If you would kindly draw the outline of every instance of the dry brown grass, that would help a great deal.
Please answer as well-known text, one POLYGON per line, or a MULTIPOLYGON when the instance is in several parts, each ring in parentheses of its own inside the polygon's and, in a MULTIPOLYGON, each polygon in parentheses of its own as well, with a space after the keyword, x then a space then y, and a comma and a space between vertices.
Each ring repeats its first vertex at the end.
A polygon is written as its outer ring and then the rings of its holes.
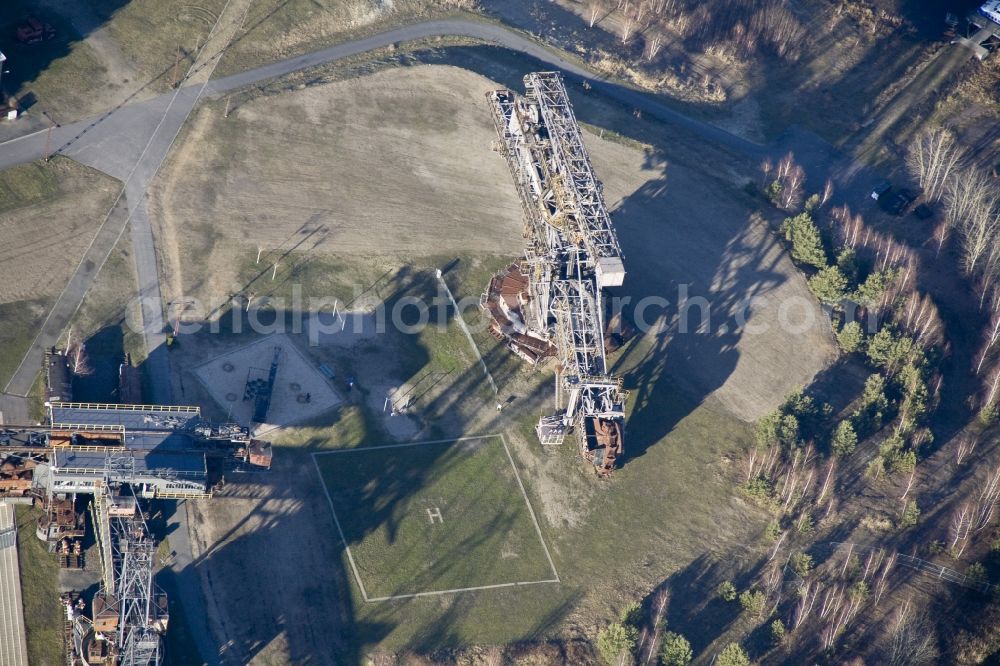
POLYGON ((46 163, 33 163, 0 172, 0 238, 4 239, 0 252, 0 304, 58 295, 78 264, 79 260, 101 222, 119 188, 118 181, 61 157, 46 163))
POLYGON ((472 252, 516 254, 520 247, 520 210, 503 161, 488 149, 494 136, 486 105, 478 100, 492 84, 482 77, 454 68, 416 67, 254 100, 224 118, 218 107, 204 107, 196 114, 190 131, 154 184, 151 197, 173 295, 205 297, 225 293, 237 280, 241 252, 253 263, 258 246, 269 252, 287 249, 303 237, 300 228, 322 229, 298 249, 313 254, 337 254, 344 257, 398 254, 408 256, 472 252))

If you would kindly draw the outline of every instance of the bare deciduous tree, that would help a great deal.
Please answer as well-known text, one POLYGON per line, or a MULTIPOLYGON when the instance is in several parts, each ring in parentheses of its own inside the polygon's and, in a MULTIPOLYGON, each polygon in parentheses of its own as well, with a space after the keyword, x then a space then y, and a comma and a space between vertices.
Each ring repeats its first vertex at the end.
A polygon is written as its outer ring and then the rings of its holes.
POLYGON ((603 4, 600 0, 591 0, 588 5, 587 12, 589 27, 593 28, 601 14, 604 9, 603 4))
POLYGON ((935 252, 935 257, 938 257, 944 245, 950 236, 953 226, 946 220, 942 220, 935 228, 932 234, 932 239, 935 243, 936 247, 935 252))
POLYGON ((973 453, 978 442, 978 438, 970 435, 962 437, 958 444, 956 451, 956 464, 961 465, 965 459, 973 453))
POLYGON ((791 209, 801 203, 805 178, 805 172, 803 168, 797 164, 793 164, 791 168, 783 179, 783 185, 780 197, 782 207, 786 209, 791 209))
POLYGON ((938 309, 929 295, 922 295, 916 291, 912 292, 897 316, 897 323, 914 337, 915 341, 926 347, 930 347, 940 342, 942 325, 938 309))
POLYGON ((88 376, 93 373, 93 369, 90 363, 85 344, 78 338, 73 335, 72 329, 70 329, 67 336, 67 346, 66 353, 69 360, 70 369, 73 374, 79 376, 88 376))
POLYGON ((992 526, 997 503, 1000 499, 1000 466, 998 466, 982 484, 975 511, 974 530, 979 531, 992 526))
POLYGON ((982 389, 981 409, 985 410, 991 407, 997 398, 998 390, 1000 390, 1000 364, 997 364, 989 376, 982 389))
POLYGON ((646 45, 646 57, 647 61, 651 61, 656 58, 656 57, 662 48, 663 42, 662 35, 657 33, 649 36, 646 45))
POLYGON ((981 261, 987 254, 995 240, 1000 222, 997 209, 998 193, 991 185, 984 174, 977 169, 968 169, 955 173, 949 181, 946 199, 945 221, 959 231, 962 240, 963 256, 963 266, 967 274, 975 274, 981 261))
POLYGON ((960 156, 954 135, 947 129, 939 128, 926 131, 917 136, 910 145, 906 157, 906 164, 911 174, 918 182, 928 200, 938 202, 947 190, 947 184, 958 167, 960 156))
POLYGON ((989 324, 984 334, 984 339, 980 351, 978 361, 976 365, 975 372, 978 376, 981 372, 984 364, 987 358, 994 346, 1000 339, 1000 311, 994 311, 989 324))
POLYGON ((626 7, 626 12, 622 19, 620 34, 621 34, 621 44, 626 45, 634 33, 636 28, 636 21, 628 11, 626 7))
POLYGON ((659 640, 663 629, 666 625, 665 619, 667 606, 669 599, 669 593, 666 588, 661 588, 656 594, 653 601, 653 631, 651 640, 649 644, 645 660, 643 665, 648 665, 655 654, 657 653, 659 640))
POLYGON ((823 190, 820 196, 820 206, 825 205, 829 201, 833 194, 834 188, 832 179, 828 178, 825 183, 823 190))
POLYGON ((933 623, 929 622, 926 615, 917 613, 908 598, 897 610, 889 627, 889 633, 885 639, 883 648, 884 662, 888 666, 924 666, 938 662, 939 654, 936 645, 937 637, 934 631, 933 623))
POLYGON ((954 511, 949 527, 950 549, 955 557, 960 557, 967 545, 972 528, 974 519, 974 507, 969 503, 964 503, 954 511))

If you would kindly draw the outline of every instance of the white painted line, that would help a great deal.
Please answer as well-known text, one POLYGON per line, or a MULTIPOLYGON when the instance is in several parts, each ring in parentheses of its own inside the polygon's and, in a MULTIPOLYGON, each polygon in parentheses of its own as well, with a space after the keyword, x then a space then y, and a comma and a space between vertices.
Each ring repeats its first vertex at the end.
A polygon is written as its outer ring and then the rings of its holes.
POLYGON ((24 139, 32 137, 42 133, 48 131, 48 127, 38 130, 37 131, 8 140, 4 142, 0 143, 0 148, 24 139))
POLYGON ((443 275, 438 271, 438 279, 441 285, 445 290, 450 300, 455 311, 455 318, 458 322, 470 345, 480 366, 489 382, 494 394, 498 394, 498 388, 482 357, 480 352, 462 316, 462 312, 459 308, 450 289, 444 279, 443 275))
POLYGON ((539 523, 534 512, 519 474, 511 453, 507 444, 505 436, 501 433, 500 438, 509 459, 517 481, 523 495, 543 548, 556 580, 559 583, 559 577, 555 566, 542 534, 539 523))
POLYGON ((316 452, 312 453, 312 459, 329 504, 334 521, 343 544, 356 581, 366 602, 375 602, 451 594, 464 592, 548 584, 561 584, 560 579, 550 553, 542 535, 541 529, 503 434, 485 435, 387 445, 372 446, 316 452), (378 597, 368 597, 348 543, 340 525, 329 490, 318 464, 317 456, 334 453, 342 453, 418 446, 429 444, 451 443, 485 439, 499 439, 505 451, 523 496, 546 557, 555 578, 542 580, 504 583, 378 597))
POLYGON ((363 446, 348 448, 344 448, 314 452, 313 456, 344 453, 359 452, 386 449, 401 448, 428 445, 497 438, 502 438, 501 434, 487 434, 489 435, 471 436, 465 437, 402 443, 371 446, 363 446))
POLYGON ((367 601, 372 602, 441 595, 464 592, 494 589, 519 586, 528 586, 544 584, 555 584, 561 582, 557 579, 545 580, 507 583, 451 589, 447 590, 425 592, 378 597, 367 599, 367 601))
POLYGON ((350 565, 363 597, 366 602, 370 600, 367 594, 357 568, 336 513, 330 494, 314 454, 312 458, 320 482, 326 495, 337 530, 344 545, 350 565))

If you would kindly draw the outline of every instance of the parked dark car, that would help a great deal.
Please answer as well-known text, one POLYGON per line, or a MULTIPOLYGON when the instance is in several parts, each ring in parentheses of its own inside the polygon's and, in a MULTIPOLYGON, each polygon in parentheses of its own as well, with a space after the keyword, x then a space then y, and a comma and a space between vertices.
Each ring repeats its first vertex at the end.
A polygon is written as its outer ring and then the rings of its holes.
POLYGON ((871 198, 877 201, 890 191, 892 189, 891 182, 887 180, 882 180, 873 189, 871 193, 871 198))

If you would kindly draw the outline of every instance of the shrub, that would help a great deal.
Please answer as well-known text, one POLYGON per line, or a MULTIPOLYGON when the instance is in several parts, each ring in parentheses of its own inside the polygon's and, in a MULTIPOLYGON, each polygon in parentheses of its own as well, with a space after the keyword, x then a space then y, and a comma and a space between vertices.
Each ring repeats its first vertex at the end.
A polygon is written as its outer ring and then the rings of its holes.
POLYGON ((809 279, 808 285, 813 294, 823 303, 834 304, 842 302, 846 297, 847 279, 837 266, 829 266, 821 270, 809 279))
POLYGON ((779 539, 782 531, 779 522, 775 520, 769 523, 765 530, 765 538, 769 541, 773 542, 779 539))
POLYGON ((786 218, 781 227, 783 233, 792 246, 791 253, 794 259, 801 263, 819 268, 824 268, 829 264, 820 233, 809 213, 802 213, 794 217, 786 218))
POLYGON ((637 631, 634 627, 620 623, 612 623, 598 634, 597 643, 598 651, 608 664, 617 664, 623 654, 630 654, 634 649, 637 638, 637 631))
POLYGON ((805 511, 799 518, 796 523, 796 528, 798 532, 805 534, 811 533, 814 527, 812 515, 805 511))
POLYGON ((852 321, 845 324, 837 334, 838 344, 844 352, 850 354, 859 350, 864 342, 864 335, 863 330, 859 322, 852 321))
POLYGON ((737 592, 734 584, 730 581, 723 581, 717 588, 717 595, 723 600, 727 602, 733 602, 737 597, 737 592))
POLYGON ((637 602, 631 602, 621 613, 622 623, 629 625, 635 626, 640 625, 642 613, 641 605, 637 602))
POLYGON ((791 557, 790 563, 794 571, 801 577, 805 578, 810 574, 813 568, 813 558, 808 554, 801 552, 796 552, 791 557))
POLYGON ((766 446, 770 446, 778 442, 778 432, 782 416, 780 410, 775 410, 760 418, 755 425, 755 437, 759 445, 766 446))
POLYGON ((853 299, 862 305, 869 306, 878 302, 897 275, 896 269, 888 269, 883 271, 875 271, 868 275, 866 279, 856 290, 853 299))
POLYGON ((779 410, 775 410, 760 418, 755 427, 755 438, 760 445, 769 446, 779 443, 791 446, 799 444, 800 436, 800 426, 798 417, 794 414, 786 414, 779 410))
POLYGON ((767 601, 764 592, 757 590, 745 590, 739 597, 740 604, 744 611, 750 615, 757 618, 761 617, 764 613, 767 601))
POLYGON ((783 642, 786 633, 786 629, 783 623, 780 619, 776 619, 771 623, 770 628, 771 639, 774 644, 779 644, 783 642))
POLYGON ((774 488, 771 481, 763 477, 759 477, 748 482, 744 487, 744 491, 749 498, 759 505, 765 508, 773 508, 777 502, 774 492, 774 488))
POLYGON ((689 642, 683 635, 673 632, 667 632, 663 637, 660 652, 660 663, 664 666, 686 666, 693 660, 693 653, 689 642))
POLYGON ((767 197, 772 203, 777 204, 781 192, 783 188, 779 180, 775 179, 767 188, 766 193, 767 197))
POLYGON ((891 472, 897 473, 909 474, 915 469, 917 462, 916 453, 911 449, 899 452, 889 460, 889 467, 891 472))
POLYGON ((851 284, 857 280, 858 272, 858 265, 857 256, 855 250, 851 248, 843 248, 838 254, 836 258, 836 265, 851 284))
POLYGON ((970 585, 978 587, 984 586, 988 580, 985 566, 981 562, 976 562, 969 565, 965 570, 966 582, 970 585))
POLYGON ((750 661, 749 656, 745 650, 736 643, 730 643, 723 648, 715 662, 715 666, 750 666, 750 661))
POLYGON ((870 592, 868 584, 863 581, 858 581, 849 588, 848 593, 851 599, 859 602, 863 602, 868 599, 870 592))
POLYGON ((921 512, 915 500, 909 500, 906 504, 902 512, 899 523, 900 528, 905 529, 916 525, 919 519, 921 512))
POLYGON ((884 476, 886 470, 885 459, 880 455, 873 458, 866 467, 865 474, 867 477, 876 480, 884 476))
POLYGON ((857 553, 853 553, 849 559, 846 566, 843 570, 843 577, 848 580, 856 578, 861 569, 860 559, 857 553))
POLYGON ((831 447, 834 453, 839 456, 844 456, 848 455, 854 451, 858 441, 858 437, 850 420, 844 420, 839 423, 834 432, 831 443, 831 447))

